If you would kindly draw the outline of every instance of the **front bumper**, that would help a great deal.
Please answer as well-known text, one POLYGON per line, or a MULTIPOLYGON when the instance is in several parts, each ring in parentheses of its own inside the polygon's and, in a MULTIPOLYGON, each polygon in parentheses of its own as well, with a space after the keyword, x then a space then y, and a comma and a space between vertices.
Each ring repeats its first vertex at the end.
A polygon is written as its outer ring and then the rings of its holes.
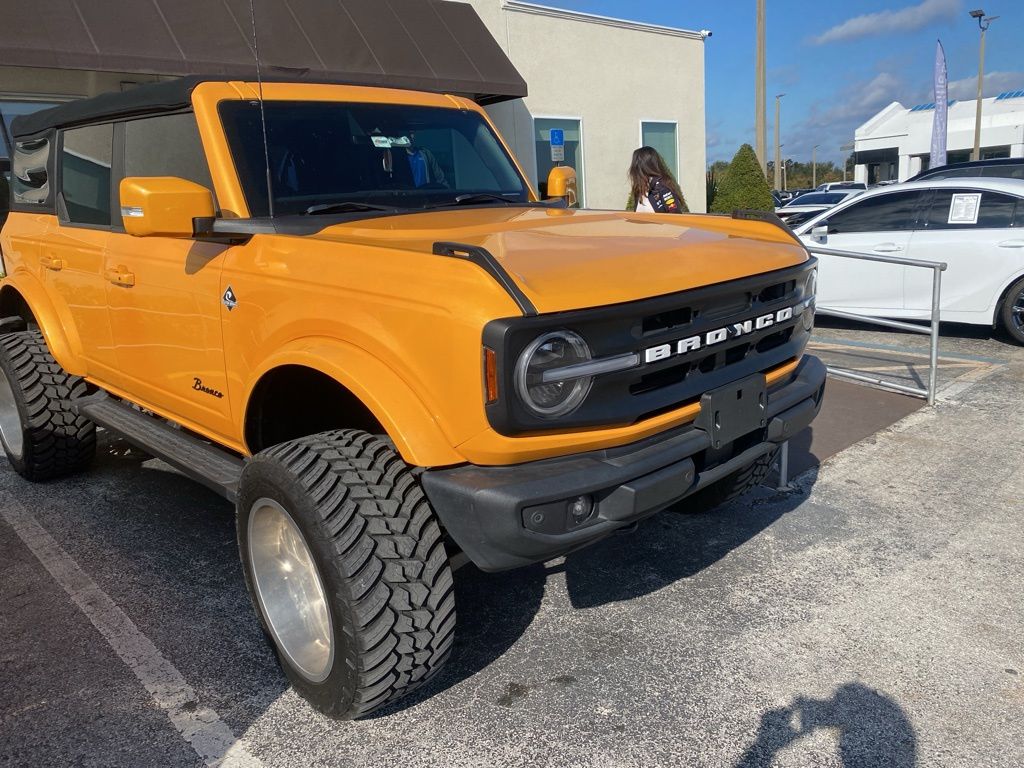
POLYGON ((820 410, 826 375, 825 366, 814 356, 804 356, 789 383, 777 386, 768 393, 766 425, 715 450, 708 432, 692 425, 665 432, 631 445, 510 466, 488 467, 469 465, 425 471, 422 478, 424 490, 450 535, 474 564, 486 571, 500 571, 550 559, 594 542, 623 527, 659 511, 757 460, 808 426, 820 410), (593 515, 575 526, 567 504, 580 496, 591 498, 593 515))

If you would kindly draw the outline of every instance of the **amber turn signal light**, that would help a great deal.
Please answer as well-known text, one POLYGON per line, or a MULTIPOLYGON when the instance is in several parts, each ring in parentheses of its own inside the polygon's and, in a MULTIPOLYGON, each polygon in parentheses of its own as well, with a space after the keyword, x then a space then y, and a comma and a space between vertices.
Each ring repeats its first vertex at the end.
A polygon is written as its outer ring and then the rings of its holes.
POLYGON ((484 347, 484 375, 486 403, 491 404, 497 402, 498 398, 498 384, 496 355, 493 349, 484 347))

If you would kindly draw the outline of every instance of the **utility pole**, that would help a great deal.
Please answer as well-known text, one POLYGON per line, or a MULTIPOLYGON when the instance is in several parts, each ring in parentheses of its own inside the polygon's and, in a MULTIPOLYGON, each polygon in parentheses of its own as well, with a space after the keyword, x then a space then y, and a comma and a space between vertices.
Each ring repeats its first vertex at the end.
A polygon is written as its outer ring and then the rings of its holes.
POLYGON ((982 106, 983 90, 984 64, 986 33, 990 23, 999 17, 986 17, 983 9, 978 9, 969 12, 970 17, 977 19, 980 31, 979 65, 977 87, 976 118, 975 124, 974 145, 971 159, 975 161, 982 159, 980 150, 981 136, 982 106))
POLYGON ((767 139, 766 116, 766 13, 765 8, 766 0, 756 0, 757 10, 756 26, 755 101, 755 131, 756 153, 763 172, 767 179, 767 139))
POLYGON ((774 189, 778 190, 781 189, 781 178, 780 155, 781 144, 780 141, 780 100, 786 94, 777 94, 775 97, 775 143, 774 166, 774 189))
POLYGON ((817 186, 816 181, 816 150, 821 145, 814 145, 812 149, 812 189, 816 189, 817 186))

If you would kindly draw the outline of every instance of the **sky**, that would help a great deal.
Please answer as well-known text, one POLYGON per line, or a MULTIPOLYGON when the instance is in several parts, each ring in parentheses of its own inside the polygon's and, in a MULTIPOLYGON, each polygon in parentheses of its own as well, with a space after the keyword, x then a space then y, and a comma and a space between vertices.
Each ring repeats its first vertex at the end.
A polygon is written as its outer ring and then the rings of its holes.
MULTIPOLYGON (((818 159, 842 161, 841 146, 852 141, 854 130, 894 100, 908 107, 932 101, 932 82, 936 39, 941 39, 947 55, 950 98, 974 99, 977 83, 979 28, 967 12, 980 7, 996 18, 987 33, 984 96, 1024 88, 1024 0, 767 0, 767 115, 769 154, 773 153, 774 95, 783 92, 780 133, 785 157, 809 162, 813 145, 819 144, 818 159)), ((742 143, 754 144, 755 0, 538 0, 546 5, 693 30, 710 29, 714 34, 706 43, 706 118, 708 161, 729 160, 742 143)))

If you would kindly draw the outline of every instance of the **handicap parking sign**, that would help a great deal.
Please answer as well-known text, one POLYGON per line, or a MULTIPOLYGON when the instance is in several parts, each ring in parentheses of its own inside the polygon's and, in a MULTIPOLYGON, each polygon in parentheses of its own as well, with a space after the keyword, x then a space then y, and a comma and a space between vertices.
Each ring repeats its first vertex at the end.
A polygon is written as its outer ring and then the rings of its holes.
POLYGON ((564 161, 564 130, 560 129, 550 129, 550 138, 551 158, 552 162, 560 162, 564 161))

